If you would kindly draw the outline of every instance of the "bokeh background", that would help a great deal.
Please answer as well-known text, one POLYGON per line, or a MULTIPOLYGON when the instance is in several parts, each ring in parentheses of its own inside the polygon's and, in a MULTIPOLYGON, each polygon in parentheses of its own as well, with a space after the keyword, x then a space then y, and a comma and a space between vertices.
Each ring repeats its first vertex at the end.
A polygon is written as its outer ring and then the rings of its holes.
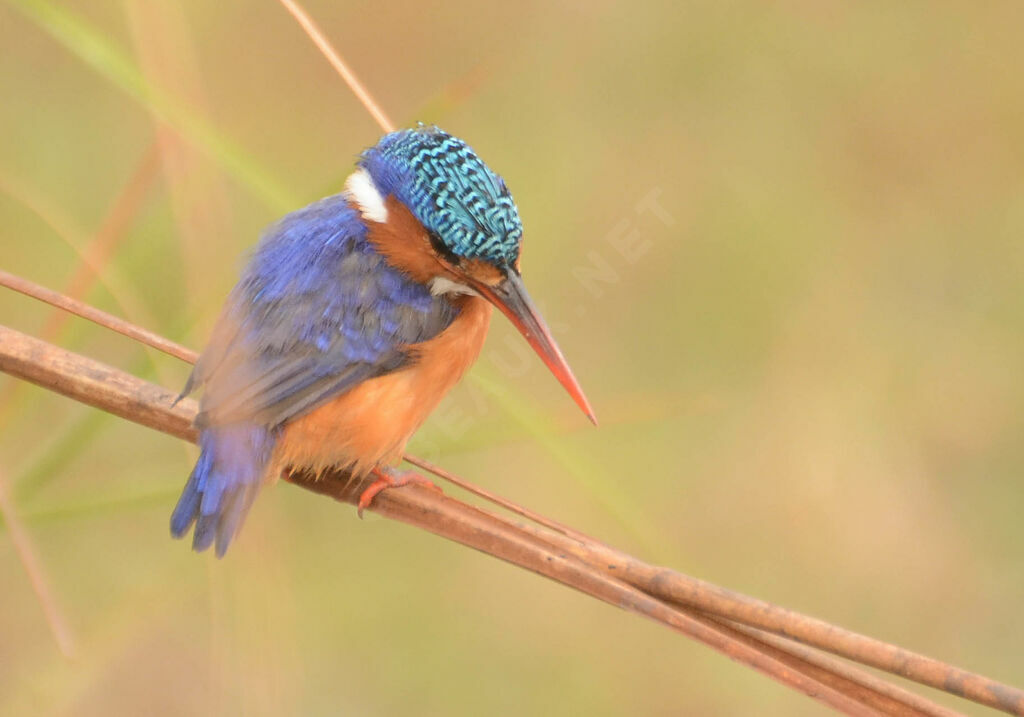
MULTIPOLYGON (((523 270, 603 422, 594 430, 505 322, 496 320, 481 362, 410 447, 501 493, 640 556, 1012 682, 1024 677, 1022 470, 1024 466, 1024 103, 1020 3, 653 2, 349 3, 309 0, 306 6, 397 123, 434 122, 469 141, 512 187, 527 228, 523 270)), ((74 658, 62 657, 5 527, 0 533, 0 714, 108 715, 113 714, 821 714, 820 706, 655 625, 463 548, 280 484, 265 492, 225 561, 197 555, 168 537, 167 517, 195 456, 190 446, 0 376, 0 481, 23 522, 73 644, 74 658)), ((86 300, 193 347, 201 347, 247 249, 276 216, 339 189, 358 152, 377 141, 379 129, 278 3, 12 0, 0 8, 0 267, 52 287, 87 286, 86 300)), ((176 389, 188 367, 76 319, 61 326, 54 341, 176 389)), ((51 325, 51 310, 3 290, 0 321, 37 336, 51 325)))

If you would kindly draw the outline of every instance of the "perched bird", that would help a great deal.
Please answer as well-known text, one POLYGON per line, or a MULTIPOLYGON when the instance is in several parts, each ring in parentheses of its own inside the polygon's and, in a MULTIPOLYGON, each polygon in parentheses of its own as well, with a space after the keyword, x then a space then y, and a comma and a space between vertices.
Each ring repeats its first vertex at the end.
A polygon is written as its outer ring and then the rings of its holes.
POLYGON ((359 478, 372 474, 377 480, 360 496, 360 513, 381 489, 428 480, 395 468, 410 437, 480 354, 494 305, 511 320, 591 420, 595 416, 555 341, 524 288, 519 269, 522 228, 516 205, 502 178, 485 165, 467 144, 435 127, 421 126, 388 134, 362 154, 342 193, 320 200, 283 218, 263 236, 227 301, 207 346, 194 368, 181 396, 202 388, 198 417, 200 455, 170 520, 172 536, 182 538, 194 524, 193 549, 201 552, 214 544, 221 557, 241 525, 262 484, 288 469, 342 469, 359 478))

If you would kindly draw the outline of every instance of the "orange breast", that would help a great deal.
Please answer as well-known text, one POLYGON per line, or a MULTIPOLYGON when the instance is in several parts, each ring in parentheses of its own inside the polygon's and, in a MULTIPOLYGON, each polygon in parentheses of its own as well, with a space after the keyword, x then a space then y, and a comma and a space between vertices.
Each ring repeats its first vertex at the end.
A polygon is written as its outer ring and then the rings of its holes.
POLYGON ((274 476, 287 467, 301 467, 319 471, 332 467, 348 468, 359 474, 364 474, 377 465, 398 462, 410 437, 477 358, 484 342, 491 315, 491 305, 479 297, 464 296, 457 299, 462 311, 449 327, 435 338, 416 346, 417 360, 407 368, 365 382, 285 426, 277 443, 274 458, 274 476))

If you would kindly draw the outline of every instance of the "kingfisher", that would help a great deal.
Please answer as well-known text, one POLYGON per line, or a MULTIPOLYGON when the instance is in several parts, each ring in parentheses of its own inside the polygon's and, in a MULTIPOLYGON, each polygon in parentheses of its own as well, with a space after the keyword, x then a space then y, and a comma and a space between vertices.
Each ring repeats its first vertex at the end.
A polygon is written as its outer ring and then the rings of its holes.
POLYGON ((202 388, 197 419, 200 454, 171 517, 171 534, 180 539, 194 526, 192 548, 201 552, 214 545, 218 558, 224 555, 262 486, 289 469, 320 474, 329 469, 343 470, 355 478, 375 479, 357 501, 360 515, 381 490, 413 483, 435 486, 421 475, 396 468, 412 435, 479 356, 495 306, 512 322, 591 421, 596 422, 593 410, 546 324, 525 289, 519 268, 523 230, 518 210, 505 182, 463 141, 432 125, 388 133, 360 156, 342 191, 287 215, 264 233, 225 304, 208 344, 196 364, 179 399, 202 388))

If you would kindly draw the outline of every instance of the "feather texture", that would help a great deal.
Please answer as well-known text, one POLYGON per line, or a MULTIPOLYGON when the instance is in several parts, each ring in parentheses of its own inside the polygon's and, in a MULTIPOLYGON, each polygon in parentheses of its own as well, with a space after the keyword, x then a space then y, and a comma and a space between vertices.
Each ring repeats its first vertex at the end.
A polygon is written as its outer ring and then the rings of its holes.
POLYGON ((241 525, 264 479, 265 469, 274 444, 273 432, 264 427, 248 424, 233 425, 206 429, 200 433, 201 454, 172 515, 171 530, 173 537, 182 538, 195 523, 193 548, 198 551, 205 550, 215 543, 217 556, 223 556, 231 540, 241 525))
POLYGON ((368 378, 397 370, 409 360, 408 347, 437 335, 449 325, 457 312, 451 303, 393 269, 369 243, 365 224, 343 195, 335 195, 289 215, 269 231, 257 249, 222 314, 208 348, 196 366, 189 388, 205 387, 198 420, 199 427, 244 421, 276 426, 315 407, 319 403, 368 378))
POLYGON ((522 235, 522 226, 515 203, 503 179, 489 168, 465 142, 437 128, 422 125, 415 129, 398 131, 385 136, 376 146, 363 153, 359 166, 368 171, 382 196, 393 195, 409 209, 430 233, 436 237, 452 254, 469 259, 481 259, 497 265, 512 266, 517 263, 522 235))
POLYGON ((329 197, 286 216, 264 235, 228 300, 207 347, 195 367, 184 392, 203 389, 196 425, 201 429, 201 456, 172 517, 172 533, 180 538, 195 523, 194 549, 203 550, 215 542, 220 555, 237 531, 265 475, 280 427, 369 379, 393 372, 415 360, 411 348, 442 333, 458 315, 455 305, 391 267, 367 240, 367 227, 345 194, 329 197))

